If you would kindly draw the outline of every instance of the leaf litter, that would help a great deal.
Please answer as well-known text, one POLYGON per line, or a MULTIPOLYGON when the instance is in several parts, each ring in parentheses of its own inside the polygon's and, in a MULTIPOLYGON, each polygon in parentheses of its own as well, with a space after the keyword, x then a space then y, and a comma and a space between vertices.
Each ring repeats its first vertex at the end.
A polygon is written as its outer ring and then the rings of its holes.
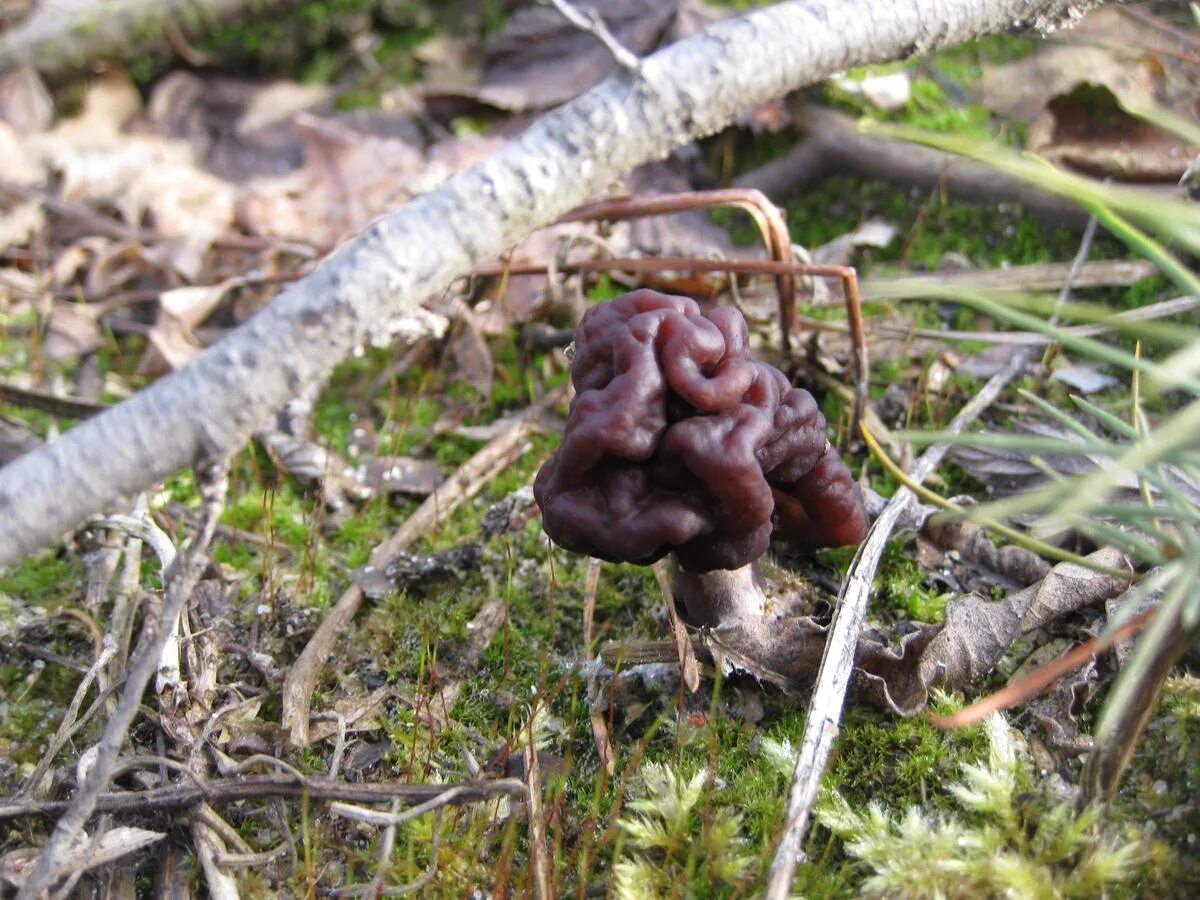
MULTIPOLYGON (((137 336, 136 366, 115 376, 130 383, 173 371, 271 297, 275 283, 300 275, 323 253, 379 216, 502 146, 507 125, 488 133, 454 137, 418 91, 392 93, 403 108, 393 113, 337 114, 330 87, 179 71, 157 82, 144 105, 128 76, 115 68, 89 84, 78 114, 55 120, 41 81, 27 69, 5 77, 0 92, 0 146, 7 164, 3 179, 26 193, 6 191, 0 251, 36 250, 55 264, 43 270, 5 266, 43 316, 42 358, 69 370, 111 347, 114 333, 137 336)), ((1051 565, 1018 546, 997 547, 976 525, 926 519, 919 538, 922 577, 952 588, 941 623, 905 622, 884 616, 859 638, 852 686, 860 700, 905 716, 925 709, 931 689, 969 689, 1004 670, 1020 645, 1073 629, 1059 621, 1084 610, 1088 630, 1127 587, 1122 580, 1070 564, 1051 565)), ((226 564, 203 583, 191 612, 187 692, 179 705, 163 705, 161 727, 197 779, 227 775, 255 757, 281 753, 279 726, 266 714, 285 671, 315 632, 317 614, 298 606, 295 580, 262 585, 248 633, 237 606, 248 574, 226 564)), ((435 765, 398 767, 395 723, 406 706, 435 734, 456 731, 454 703, 509 626, 507 605, 491 602, 470 620, 467 639, 439 658, 427 684, 379 683, 358 652, 342 649, 307 738, 311 746, 334 744, 331 762, 384 778, 437 771, 435 765)), ((797 702, 814 680, 829 628, 828 597, 813 587, 778 599, 772 616, 695 633, 691 642, 710 667, 731 680, 721 711, 751 726, 797 702)), ((378 453, 373 423, 341 453, 315 431, 316 396, 297 399, 256 435, 268 458, 342 518, 380 498, 429 497, 452 470, 433 458, 378 453)), ((611 54, 548 8, 520 9, 486 45, 477 85, 455 88, 458 96, 510 112, 543 109, 568 99, 613 70, 611 54)), ((420 338, 441 351, 450 382, 468 387, 484 406, 508 388, 496 345, 519 325, 561 321, 587 301, 552 282, 526 278, 485 282, 479 295, 432 299, 420 338)), ((520 488, 493 508, 497 523, 479 536, 429 553, 407 549, 348 575, 376 605, 402 594, 432 600, 483 570, 496 579, 509 544, 537 514, 520 488)), ((559 226, 532 237, 510 259, 542 262, 572 252, 754 258, 762 252, 740 247, 704 213, 627 223, 559 226)), ((1121 177, 1169 177, 1183 147, 1149 153, 1149 138, 1135 131, 1135 152, 1160 168, 1131 171, 1088 151, 1088 143, 1111 144, 1087 117, 1112 110, 1084 103, 1069 78, 1027 104, 1054 118, 1030 128, 1044 153, 1063 162, 1121 177)), ((593 684, 592 709, 645 725, 677 702, 678 666, 642 661, 624 645, 604 651, 617 665, 593 684)), ((694 3, 634 3, 615 4, 605 16, 620 41, 640 54, 690 33, 716 14, 694 3)), ((1071 753, 1080 740, 1079 710, 1107 675, 1096 662, 1029 704, 1052 753, 1071 753)), ((955 448, 956 464, 995 493, 1026 489, 1047 479, 1046 468, 1016 454, 955 448)), ((868 219, 811 253, 814 261, 839 265, 891 244, 898 229, 885 219, 868 219)), ((624 187, 633 194, 667 193, 703 185, 704 167, 685 154, 631 174, 624 187)), ((1144 85, 1135 71, 1101 79, 1123 110, 1149 98, 1183 109, 1163 84, 1144 85)), ((913 370, 930 343, 880 339, 875 359, 913 370)), ((135 848, 162 835, 117 827, 98 839, 88 865, 105 865, 108 845, 135 848)), ((1076 364, 1057 368, 1054 377, 1085 392, 1109 388, 1107 373, 1076 364)), ((431 434, 495 440, 502 417, 479 425, 440 419, 431 434)), ((818 375, 837 378, 845 344, 826 339, 809 347, 818 375)), ((5 419, 1 454, 17 454, 41 440, 23 421, 5 419)), ((677 708, 678 721, 703 730, 703 694, 677 708)), ((1051 455, 1042 461, 1062 475, 1101 461, 1051 455)), ((524 560, 520 583, 538 597, 549 589, 524 560)), ((16 314, 18 290, 3 290, 0 310, 16 314)), ((532 373, 540 379, 559 363, 541 354, 532 373)), ((23 848, 2 858, 5 873, 30 856, 23 848)), ((914 320, 898 313, 878 318, 906 331, 914 320)), ((1127 563, 1103 548, 1094 559, 1111 568, 1127 563)), ((955 396, 947 375, 927 396, 955 396)), ((894 409, 898 422, 915 409, 910 396, 894 409)), ((834 299, 818 278, 814 305, 834 299)), ((1096 72, 1117 72, 1117 62, 1092 60, 1096 72)), ((1048 437, 1059 432, 1023 421, 1017 425, 1048 437)), ((474 741, 475 751, 490 756, 489 741, 474 741)), ((1069 66, 1085 68, 1079 50, 1069 66)), ((996 82, 1019 80, 1005 70, 996 82)))

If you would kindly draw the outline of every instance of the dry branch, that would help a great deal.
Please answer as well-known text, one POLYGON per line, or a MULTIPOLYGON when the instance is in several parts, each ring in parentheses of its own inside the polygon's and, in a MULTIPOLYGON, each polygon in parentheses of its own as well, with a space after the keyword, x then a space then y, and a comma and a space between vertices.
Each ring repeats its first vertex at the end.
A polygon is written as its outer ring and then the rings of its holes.
POLYGON ((298 0, 55 0, 39 3, 35 12, 22 24, 0 37, 0 71, 30 64, 47 77, 58 78, 84 73, 100 61, 130 61, 147 52, 172 46, 171 33, 194 37, 235 22, 277 13, 288 6, 298 5, 298 0))
MULTIPOLYGON (((513 425, 475 454, 449 479, 430 495, 396 532, 374 550, 369 564, 382 570, 391 558, 405 549, 433 528, 459 505, 472 497, 525 450, 533 430, 532 423, 525 421, 513 425)), ((298 747, 307 746, 310 740, 309 721, 311 698, 321 671, 337 640, 355 616, 364 598, 363 590, 356 583, 348 588, 322 622, 295 663, 289 668, 283 687, 283 726, 288 729, 291 743, 298 747)))
POLYGON ((547 115, 483 163, 371 225, 264 310, 190 364, 118 406, 83 423, 58 440, 0 469, 0 565, 13 563, 113 504, 206 457, 219 457, 241 446, 255 429, 289 399, 324 381, 333 367, 367 340, 372 325, 415 309, 421 300, 605 188, 623 173, 693 139, 720 130, 747 108, 846 68, 923 53, 989 33, 1029 27, 1047 29, 1081 14, 1092 3, 1069 0, 909 0, 905 2, 793 0, 720 24, 644 59, 638 73, 622 70, 582 96, 547 115))
MULTIPOLYGON (((846 693, 854 665, 854 655, 875 574, 890 536, 906 509, 917 501, 913 490, 902 486, 890 499, 852 561, 839 596, 809 708, 801 745, 798 751, 786 806, 783 830, 768 874, 767 899, 778 900, 787 897, 822 775, 826 767, 839 726, 846 693)), ((996 401, 1010 382, 1021 374, 1034 355, 1034 348, 1023 345, 1004 368, 993 376, 975 396, 965 404, 943 431, 948 435, 959 434, 996 401)), ((937 469, 950 445, 941 442, 929 447, 914 463, 909 479, 918 486, 937 469)), ((1087 259, 1098 222, 1091 216, 1059 298, 1059 305, 1068 301, 1074 278, 1087 259)))
MULTIPOLYGON (((217 806, 240 801, 271 799, 300 799, 306 796, 314 800, 353 803, 388 803, 394 799, 413 804, 424 803, 439 797, 454 785, 444 784, 374 783, 351 783, 319 778, 308 778, 285 775, 239 776, 229 778, 187 782, 143 791, 101 793, 96 799, 95 813, 143 815, 147 813, 177 810, 198 806, 202 803, 217 806)), ((526 785, 516 778, 463 783, 453 799, 458 803, 476 802, 503 795, 524 797, 526 785)), ((21 801, 0 805, 0 821, 29 817, 53 816, 68 810, 70 801, 21 801)))

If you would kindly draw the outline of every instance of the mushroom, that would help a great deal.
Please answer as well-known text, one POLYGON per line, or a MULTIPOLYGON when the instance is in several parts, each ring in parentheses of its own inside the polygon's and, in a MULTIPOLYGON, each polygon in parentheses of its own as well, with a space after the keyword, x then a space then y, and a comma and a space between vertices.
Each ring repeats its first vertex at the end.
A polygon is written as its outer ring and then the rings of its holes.
POLYGON ((856 544, 866 535, 867 516, 858 487, 825 436, 825 421, 810 393, 792 386, 782 371, 749 357, 747 324, 739 311, 721 306, 705 316, 695 300, 642 289, 587 309, 576 332, 571 374, 576 391, 559 449, 539 471, 533 488, 547 534, 561 547, 608 561, 650 564, 671 553, 673 590, 690 624, 712 626, 740 617, 764 614, 766 597, 751 564, 766 552, 773 533, 804 547, 856 544))

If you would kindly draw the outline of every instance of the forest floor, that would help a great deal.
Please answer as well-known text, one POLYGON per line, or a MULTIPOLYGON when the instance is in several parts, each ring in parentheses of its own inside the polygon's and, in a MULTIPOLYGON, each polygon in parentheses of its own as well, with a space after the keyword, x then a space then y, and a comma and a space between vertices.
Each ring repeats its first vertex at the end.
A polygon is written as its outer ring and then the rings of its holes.
MULTIPOLYGON (((567 405, 566 343, 582 308, 642 284, 744 308, 755 348, 818 397, 835 443, 878 507, 902 485, 852 428, 852 350, 837 282, 802 283, 803 341, 783 356, 771 280, 668 272, 646 276, 612 273, 478 279, 428 301, 440 333, 372 348, 340 367, 319 397, 299 398, 233 460, 209 561, 186 614, 180 677, 146 696, 94 838, 112 834, 113 858, 85 866, 80 894, 318 896, 410 890, 438 896, 741 896, 761 893, 781 832, 810 686, 755 665, 728 666, 698 634, 699 689, 684 684, 659 581, 649 567, 599 563, 552 546, 544 534, 530 484, 559 441, 567 405)), ((4 83, 32 120, 0 126, 11 168, 0 179, 0 464, 195 357, 374 217, 487 155, 538 113, 580 90, 567 76, 591 41, 540 8, 536 38, 513 39, 511 3, 413 3, 305 2, 288 15, 231 29, 189 46, 191 66, 164 52, 38 93, 38 85, 4 83)), ((760 184, 785 211, 792 238, 815 262, 858 267, 871 361, 867 425, 903 467, 1025 345, 1037 349, 970 431, 1035 437, 1034 448, 995 440, 956 445, 926 484, 939 495, 982 504, 1095 470, 1096 458, 1064 451, 1064 412, 1092 432, 1137 419, 1163 423, 1192 399, 1185 389, 1145 395, 1119 361, 1038 337, 985 304, 1006 291, 1043 319, 1084 326, 1114 311, 1164 310, 1142 330, 1097 339, 1115 352, 1165 360, 1200 323, 1170 270, 1144 260, 1105 228, 1084 238, 1088 213, 1060 198, 1031 209, 1013 183, 958 184, 937 170, 896 172, 909 143, 864 164, 822 150, 861 116, 943 137, 1030 148, 1101 180, 1177 183, 1196 148, 1136 122, 1110 88, 1154 57, 1156 102, 1193 117, 1200 39, 1192 24, 1140 5, 1134 14, 1105 9, 1070 40, 995 37, 921 59, 852 73, 752 111, 740 125, 632 175, 621 189, 634 196, 760 184), (825 160, 787 167, 803 145, 825 160), (1187 53, 1148 53, 1175 40, 1187 53), (1082 303, 1052 305, 1064 288, 1082 303), (1056 78, 1036 74, 1050 53, 1056 78)), ((1091 603, 1006 634, 985 674, 954 685, 921 683, 921 701, 899 714, 852 692, 794 882, 795 896, 1194 896, 1200 887, 1200 688, 1194 651, 1166 679, 1110 806, 1075 811, 1104 698, 1132 653, 1126 640, 1014 707, 961 729, 935 723, 1122 620, 1122 590, 1099 588, 1091 603)), ((0 575, 0 798, 0 882, 18 886, 66 800, 119 688, 143 618, 162 601, 161 558, 118 520, 105 520, 0 575)), ((931 625, 956 633, 947 612, 1031 596, 1054 608, 1064 579, 1091 585, 1101 573, 923 516, 895 532, 874 576, 866 629, 885 648, 931 625)), ((522 244, 513 261, 544 263, 591 253, 763 258, 756 229, 744 213, 723 209, 628 223, 561 225, 522 244)), ((854 552, 775 549, 769 568, 806 622, 827 625, 854 552)), ((204 477, 184 471, 128 509, 171 547, 195 532, 206 505, 204 477)), ((623 4, 618 36, 642 53, 686 31, 700 3, 623 4)), ((1074 558, 1102 551, 1114 526, 1046 531, 1046 510, 1024 509, 1012 521, 1074 558)), ((1119 558, 1137 574, 1167 565, 1129 538, 1119 558)), ((1200 492, 1184 459, 1179 502, 1193 512, 1200 492)))

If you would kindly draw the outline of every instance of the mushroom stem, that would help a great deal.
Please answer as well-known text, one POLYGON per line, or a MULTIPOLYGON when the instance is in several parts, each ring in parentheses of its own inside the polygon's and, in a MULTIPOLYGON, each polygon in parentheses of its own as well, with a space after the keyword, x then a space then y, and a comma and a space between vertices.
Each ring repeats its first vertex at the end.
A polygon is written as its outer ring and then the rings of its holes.
POLYGON ((713 627, 743 618, 765 615, 766 600, 758 574, 753 563, 732 570, 720 569, 702 573, 690 572, 682 568, 672 553, 672 590, 675 600, 683 606, 686 620, 690 625, 713 627))

